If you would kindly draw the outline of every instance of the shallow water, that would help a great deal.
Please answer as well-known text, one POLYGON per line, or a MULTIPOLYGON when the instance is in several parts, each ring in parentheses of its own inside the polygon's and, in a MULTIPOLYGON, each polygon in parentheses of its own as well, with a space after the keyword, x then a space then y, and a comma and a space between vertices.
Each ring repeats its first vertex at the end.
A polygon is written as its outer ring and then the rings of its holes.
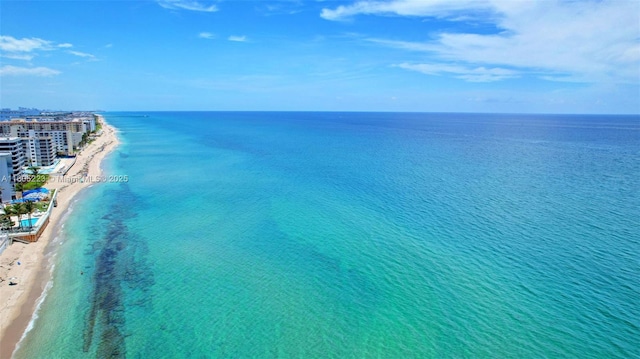
POLYGON ((163 112, 106 114, 106 119, 121 131, 122 146, 106 161, 107 175, 126 175, 129 181, 95 186, 77 203, 61 235, 52 285, 33 328, 17 352, 17 358, 86 357, 174 358, 188 357, 639 357, 640 313, 638 309, 640 264, 640 118, 619 116, 481 115, 468 114, 163 112))

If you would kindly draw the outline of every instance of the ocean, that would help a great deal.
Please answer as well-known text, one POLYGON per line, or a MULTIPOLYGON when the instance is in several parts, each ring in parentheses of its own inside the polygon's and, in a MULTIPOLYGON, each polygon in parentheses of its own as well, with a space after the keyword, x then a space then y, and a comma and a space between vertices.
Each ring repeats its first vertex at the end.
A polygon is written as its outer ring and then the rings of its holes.
POLYGON ((51 252, 53 279, 29 331, 16 353, 16 358, 291 358, 539 358, 548 357, 621 358, 640 357, 640 120, 639 116, 389 113, 259 112, 110 112, 104 117, 118 129, 122 144, 103 164, 112 181, 86 190, 74 204, 51 252))

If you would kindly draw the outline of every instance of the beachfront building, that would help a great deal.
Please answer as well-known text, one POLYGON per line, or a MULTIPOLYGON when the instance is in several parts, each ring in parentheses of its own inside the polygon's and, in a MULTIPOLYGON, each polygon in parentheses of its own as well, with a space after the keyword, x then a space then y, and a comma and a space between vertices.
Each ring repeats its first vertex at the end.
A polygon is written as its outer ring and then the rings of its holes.
POLYGON ((11 153, 11 174, 16 176, 20 174, 23 168, 28 164, 24 149, 23 143, 21 138, 16 137, 0 137, 0 153, 11 153))
POLYGON ((54 153, 58 155, 68 155, 73 153, 73 134, 69 131, 40 131, 30 130, 27 132, 21 131, 17 131, 17 136, 25 139, 32 138, 47 138, 51 139, 52 144, 54 153))
POLYGON ((12 172, 13 174, 12 155, 10 152, 0 152, 0 201, 3 203, 9 202, 14 194, 13 179, 12 172))
POLYGON ((24 151, 30 166, 49 166, 54 164, 57 157, 56 153, 57 153, 52 137, 36 135, 32 129, 30 132, 30 136, 22 139, 24 147, 24 151))
POLYGON ((94 131, 96 127, 94 115, 82 117, 74 117, 72 113, 64 116, 56 116, 50 115, 31 118, 23 118, 0 122, 0 136, 7 136, 25 138, 51 138, 55 148, 55 152, 60 155, 73 155, 79 148, 82 141, 86 139, 90 131, 94 131))
POLYGON ((96 131, 96 119, 95 115, 91 115, 93 116, 87 117, 79 118, 80 122, 81 120, 85 126, 85 132, 92 132, 96 131))

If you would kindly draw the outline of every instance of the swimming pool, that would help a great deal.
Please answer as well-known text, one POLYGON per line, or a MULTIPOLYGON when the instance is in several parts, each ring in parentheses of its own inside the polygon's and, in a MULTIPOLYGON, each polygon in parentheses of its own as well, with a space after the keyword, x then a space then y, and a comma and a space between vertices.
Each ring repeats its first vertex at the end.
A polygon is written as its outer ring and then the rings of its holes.
MULTIPOLYGON (((60 159, 56 159, 53 164, 48 166, 40 167, 38 171, 39 174, 49 174, 53 173, 60 161, 60 159)), ((28 169, 24 172, 29 174, 32 173, 28 169)))
MULTIPOLYGON (((28 218, 26 219, 22 219, 21 221, 21 225, 24 229, 24 227, 29 227, 29 220, 28 218)), ((31 226, 34 227, 35 227, 39 219, 39 217, 34 217, 32 218, 31 219, 31 226)))

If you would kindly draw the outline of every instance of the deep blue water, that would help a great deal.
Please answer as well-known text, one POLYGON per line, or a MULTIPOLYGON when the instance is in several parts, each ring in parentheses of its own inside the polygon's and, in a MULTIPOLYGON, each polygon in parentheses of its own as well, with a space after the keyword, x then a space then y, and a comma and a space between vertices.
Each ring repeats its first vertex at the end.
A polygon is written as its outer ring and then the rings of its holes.
POLYGON ((126 175, 129 182, 95 185, 76 203, 60 237, 52 286, 32 330, 16 355, 21 358, 126 356, 130 358, 271 357, 379 357, 383 358, 462 357, 534 358, 549 357, 612 358, 640 357, 640 120, 639 116, 584 116, 392 113, 324 113, 152 112, 148 113, 106 113, 107 120, 119 129, 123 143, 105 164, 106 175, 126 175))

